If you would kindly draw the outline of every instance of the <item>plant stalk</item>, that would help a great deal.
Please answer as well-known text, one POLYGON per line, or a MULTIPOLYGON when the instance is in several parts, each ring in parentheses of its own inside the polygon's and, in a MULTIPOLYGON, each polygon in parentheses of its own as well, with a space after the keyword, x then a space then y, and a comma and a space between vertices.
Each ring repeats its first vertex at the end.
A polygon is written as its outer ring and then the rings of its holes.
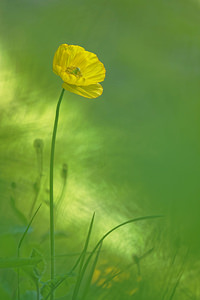
MULTIPOLYGON (((54 158, 55 146, 57 129, 58 123, 60 106, 63 96, 65 90, 63 88, 62 90, 57 104, 55 117, 53 130, 51 146, 50 163, 50 212, 50 251, 51 271, 51 279, 53 282, 55 275, 55 249, 54 230, 54 202, 53 193, 54 189, 53 189, 54 169, 54 158)), ((54 293, 52 290, 51 299, 52 300, 54 300, 54 293)))

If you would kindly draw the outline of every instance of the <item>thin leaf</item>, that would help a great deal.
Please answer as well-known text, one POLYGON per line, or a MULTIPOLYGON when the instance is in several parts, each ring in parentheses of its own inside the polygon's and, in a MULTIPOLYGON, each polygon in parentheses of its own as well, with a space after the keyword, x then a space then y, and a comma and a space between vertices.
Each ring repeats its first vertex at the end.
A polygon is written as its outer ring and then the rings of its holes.
POLYGON ((67 273, 67 274, 59 276, 53 279, 55 280, 50 280, 44 283, 41 289, 41 294, 43 298, 41 299, 46 300, 53 294, 53 293, 58 287, 59 286, 67 279, 70 281, 72 281, 70 285, 68 285, 70 288, 71 284, 73 284, 75 279, 74 278, 71 274, 67 273))
POLYGON ((35 278, 40 279, 43 274, 45 270, 46 264, 44 258, 40 252, 35 249, 33 249, 31 254, 31 258, 37 258, 41 259, 40 263, 39 263, 34 267, 33 271, 35 278))
POLYGON ((76 284, 74 290, 72 298, 72 300, 75 300, 79 291, 80 286, 84 273, 82 273, 82 271, 84 264, 86 256, 88 246, 92 230, 95 214, 95 212, 92 217, 88 233, 85 244, 84 248, 81 254, 79 259, 80 263, 79 272, 77 278, 76 284))
POLYGON ((110 276, 106 279, 105 280, 101 285, 98 286, 101 287, 108 285, 108 283, 112 281, 112 280, 128 270, 132 267, 133 267, 134 264, 139 264, 140 260, 144 258, 151 253, 154 249, 155 248, 151 248, 151 249, 144 253, 144 254, 137 258, 138 262, 137 263, 135 259, 134 258, 134 262, 126 266, 127 267, 120 271, 119 271, 116 273, 110 276))
POLYGON ((23 241, 32 223, 42 204, 41 203, 35 212, 29 223, 26 228, 26 229, 23 234, 19 242, 18 247, 18 254, 19 256, 19 252, 23 241))
POLYGON ((182 264, 181 269, 178 275, 177 280, 178 281, 176 281, 174 286, 170 297, 169 296, 169 300, 172 300, 173 299, 176 292, 178 286, 180 282, 182 276, 184 272, 185 266, 186 261, 188 256, 189 251, 189 247, 188 249, 182 264))
POLYGON ((20 268, 26 266, 36 266, 40 261, 41 263, 41 258, 36 257, 34 258, 1 258, 0 261, 0 268, 20 268))
POLYGON ((86 297, 88 293, 90 285, 91 285, 92 278, 96 267, 99 256, 102 246, 103 242, 99 245, 98 249, 94 262, 92 266, 92 268, 86 283, 82 298, 80 299, 84 300, 86 297))
MULTIPOLYGON (((82 271, 80 276, 81 280, 84 276, 86 270, 91 259, 95 252, 106 237, 112 233, 112 232, 125 225, 139 221, 145 220, 158 218, 163 217, 160 215, 157 215, 153 216, 148 216, 135 218, 122 223, 113 228, 104 235, 99 241, 91 252, 91 253, 88 257, 85 264, 82 269, 82 271)), ((75 300, 75 298, 71 299, 74 300, 75 300)), ((80 284, 79 285, 80 287, 80 284)))
MULTIPOLYGON (((41 203, 39 206, 32 217, 26 228, 26 229, 23 234, 19 242, 17 252, 18 260, 20 256, 20 250, 22 243, 26 236, 27 232, 28 232, 31 225, 33 221, 41 206, 41 203)), ((18 268, 17 273, 17 299, 20 300, 20 273, 18 268)))

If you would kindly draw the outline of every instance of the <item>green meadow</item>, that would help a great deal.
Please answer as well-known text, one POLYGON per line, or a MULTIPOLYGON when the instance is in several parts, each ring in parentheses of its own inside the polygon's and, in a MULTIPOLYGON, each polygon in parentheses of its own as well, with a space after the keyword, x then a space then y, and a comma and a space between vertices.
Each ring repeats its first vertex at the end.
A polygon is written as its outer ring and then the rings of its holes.
POLYGON ((200 300, 200 183, 200 0, 92 0, 28 0, 1 0, 0 7, 0 300, 200 300), (90 99, 65 91, 61 105, 56 139, 54 169, 54 205, 49 204, 50 191, 49 180, 51 141, 56 107, 62 88, 62 79, 52 72, 53 57, 58 47, 62 44, 79 45, 96 54, 107 70, 101 97, 90 99), (51 280, 51 266, 50 239, 53 235, 50 226, 50 208, 54 211, 55 275, 51 280))

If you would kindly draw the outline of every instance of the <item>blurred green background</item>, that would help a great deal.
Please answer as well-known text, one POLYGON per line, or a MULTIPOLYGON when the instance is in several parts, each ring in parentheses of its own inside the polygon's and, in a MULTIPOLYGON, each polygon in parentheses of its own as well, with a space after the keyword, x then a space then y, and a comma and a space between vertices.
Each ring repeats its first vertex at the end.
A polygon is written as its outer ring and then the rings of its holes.
MULTIPOLYGON (((141 284, 137 278, 137 267, 133 266, 131 281, 123 280, 117 287, 101 288, 91 299, 189 299, 200 299, 199 249, 200 245, 199 159, 200 61, 200 7, 198 1, 180 0, 114 0, 108 1, 76 0, 43 1, 1 0, 0 41, 0 124, 1 128, 0 159, 0 219, 1 257, 15 256, 17 243, 33 211, 43 203, 22 251, 24 256, 29 255, 33 245, 48 256, 48 232, 49 228, 48 185, 50 142, 56 105, 61 89, 62 80, 52 72, 52 60, 57 47, 63 43, 83 46, 86 50, 96 53, 106 67, 106 78, 103 84, 104 94, 95 100, 89 100, 65 91, 62 104, 57 139, 55 166, 56 230, 57 236, 56 255, 81 251, 92 214, 96 212, 93 236, 94 242, 108 230, 119 223, 135 217, 160 214, 165 216, 161 219, 147 221, 127 226, 110 236, 104 245, 99 268, 105 271, 104 265, 123 269, 133 261, 132 255, 142 256, 151 249, 154 249, 141 262, 141 284), (67 181, 62 176, 62 164, 67 164, 68 172, 67 181), (42 139, 41 148, 34 147, 34 139, 42 139)), ((14 299, 12 288, 16 279, 14 271, 2 270, 0 277, 6 278, 1 285, 2 298, 14 299)), ((57 273, 61 272, 71 259, 65 257, 65 261, 57 260, 57 273)), ((32 288, 25 284, 25 293, 32 288)))

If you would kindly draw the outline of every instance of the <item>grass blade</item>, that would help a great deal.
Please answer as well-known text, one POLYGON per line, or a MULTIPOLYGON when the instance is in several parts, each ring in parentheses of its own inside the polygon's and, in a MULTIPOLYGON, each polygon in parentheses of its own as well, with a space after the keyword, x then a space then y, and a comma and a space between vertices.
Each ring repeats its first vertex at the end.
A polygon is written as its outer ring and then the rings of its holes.
MULTIPOLYGON (((114 231, 121 227, 126 225, 132 223, 139 221, 145 220, 159 218, 164 216, 158 215, 154 215, 156 216, 150 216, 140 217, 132 219, 131 219, 116 226, 107 232, 99 241, 91 252, 87 259, 85 264, 82 269, 80 276, 81 280, 84 276, 85 272, 92 257, 98 248, 107 236, 108 236, 114 231)), ((75 298, 71 299, 73 300, 77 299, 75 298)))
MULTIPOLYGON (((82 270, 83 269, 86 256, 89 242, 92 230, 95 214, 95 212, 92 217, 88 233, 85 244, 84 248, 82 252, 78 261, 80 261, 80 265, 78 274, 77 279, 74 290, 72 298, 72 300, 75 300, 79 291, 80 286, 84 273, 82 270)), ((77 266, 77 263, 76 264, 77 266)))
POLYGON ((39 205, 39 206, 32 217, 24 232, 19 242, 18 247, 18 256, 19 258, 19 254, 22 243, 31 225, 34 219, 40 208, 42 204, 39 205))
MULTIPOLYGON (((20 254, 20 250, 22 243, 23 242, 30 227, 32 223, 40 208, 42 204, 39 205, 39 206, 32 217, 25 230, 19 242, 17 252, 17 256, 19 260, 20 254)), ((20 293, 19 278, 19 268, 17 271, 17 283, 18 287, 17 285, 18 300, 20 300, 20 293)))
POLYGON ((41 290, 42 299, 44 300, 48 300, 59 286, 65 281, 68 279, 69 283, 69 287, 71 286, 73 279, 74 281, 73 275, 72 277, 70 273, 63 275, 55 277, 54 280, 50 280, 44 284, 41 290))
POLYGON ((41 258, 1 258, 0 261, 0 269, 7 268, 20 268, 26 266, 34 266, 40 262, 41 262, 41 258))
POLYGON ((169 300, 172 300, 173 299, 176 292, 176 291, 181 279, 184 272, 185 266, 186 261, 188 256, 189 251, 189 247, 188 249, 182 264, 181 270, 180 270, 178 275, 177 280, 174 286, 170 297, 169 296, 169 300))
POLYGON ((86 297, 88 293, 89 289, 92 279, 97 263, 99 256, 102 246, 103 242, 99 245, 97 252, 92 268, 88 278, 86 284, 83 294, 82 298, 80 299, 85 300, 86 297))

